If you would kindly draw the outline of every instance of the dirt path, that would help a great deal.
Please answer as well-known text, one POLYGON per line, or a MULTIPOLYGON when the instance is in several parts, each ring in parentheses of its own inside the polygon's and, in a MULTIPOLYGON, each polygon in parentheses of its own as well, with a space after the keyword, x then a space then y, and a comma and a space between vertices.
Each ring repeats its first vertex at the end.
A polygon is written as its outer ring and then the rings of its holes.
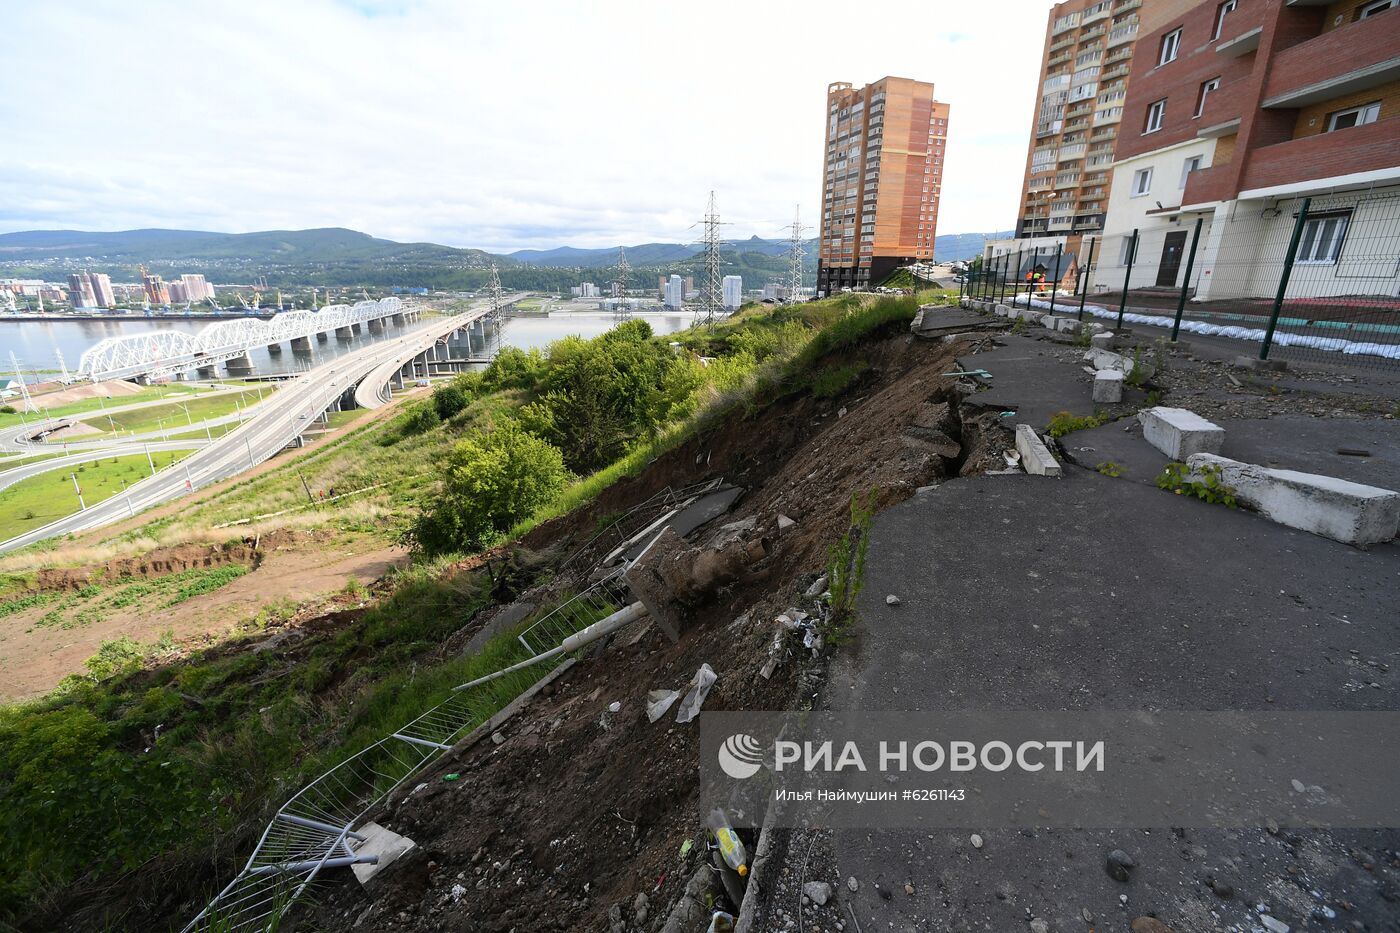
POLYGON ((215 591, 165 609, 137 604, 91 624, 68 629, 34 625, 50 607, 44 606, 0 620, 0 703, 40 696, 58 684, 66 675, 82 671, 84 661, 97 652, 103 641, 125 636, 148 644, 170 630, 179 644, 191 643, 222 635, 231 627, 254 616, 262 607, 283 600, 296 602, 341 589, 351 577, 367 584, 406 561, 406 551, 367 538, 347 545, 308 540, 269 553, 258 568, 215 591))

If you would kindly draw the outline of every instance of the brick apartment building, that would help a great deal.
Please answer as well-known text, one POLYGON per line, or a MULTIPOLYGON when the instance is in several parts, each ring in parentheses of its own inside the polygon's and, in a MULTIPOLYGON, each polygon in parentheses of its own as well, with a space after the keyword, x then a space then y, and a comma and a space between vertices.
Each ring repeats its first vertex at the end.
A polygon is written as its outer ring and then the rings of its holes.
POLYGON ((1132 230, 1139 230, 1132 287, 1178 287, 1185 273, 1182 258, 1198 217, 1203 229, 1190 284, 1198 301, 1271 295, 1305 196, 1314 199, 1300 230, 1294 257, 1307 274, 1295 277, 1289 293, 1306 297, 1375 296, 1392 299, 1400 292, 1400 0, 1346 0, 1332 3, 1303 0, 1205 0, 1140 36, 1124 108, 1101 252, 1094 281, 1101 290, 1123 285, 1132 230))
POLYGON ((858 89, 845 82, 828 86, 822 206, 817 286, 818 295, 877 285, 902 265, 915 261, 932 261, 950 106, 933 99, 934 84, 905 78, 887 77, 858 89))

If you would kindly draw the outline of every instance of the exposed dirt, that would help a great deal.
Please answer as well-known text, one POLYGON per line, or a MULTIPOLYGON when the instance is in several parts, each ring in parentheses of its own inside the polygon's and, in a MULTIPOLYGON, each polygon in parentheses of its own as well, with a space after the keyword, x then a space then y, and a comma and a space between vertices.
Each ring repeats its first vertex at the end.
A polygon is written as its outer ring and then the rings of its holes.
MULTIPOLYGON (((49 381, 30 386, 30 392, 38 408, 52 408, 100 397, 118 398, 124 395, 140 394, 146 388, 124 380, 111 380, 98 383, 85 383, 65 387, 57 381, 49 381)), ((24 408, 22 400, 16 400, 12 403, 19 408, 24 408)))
POLYGON ((705 662, 719 675, 705 710, 788 709, 810 692, 821 662, 792 638, 789 656, 769 681, 759 675, 772 639, 774 615, 792 604, 826 563, 826 547, 848 528, 851 496, 875 489, 880 508, 909 496, 919 487, 999 459, 1008 437, 991 414, 963 408, 940 375, 961 346, 924 343, 899 334, 868 344, 859 355, 872 366, 862 381, 837 399, 819 400, 799 392, 746 418, 733 418, 657 459, 639 476, 612 486, 590 507, 537 528, 525 543, 561 555, 590 537, 599 517, 621 511, 658 492, 719 475, 750 490, 725 522, 752 516, 770 547, 769 554, 691 615, 679 642, 672 645, 654 626, 639 635, 625 630, 612 647, 576 664, 489 739, 418 778, 422 786, 376 820, 414 839, 420 848, 384 873, 368 893, 347 876, 332 881, 315 906, 298 913, 297 930, 658 930, 703 854, 701 816, 697 811, 697 723, 677 725, 672 712, 653 724, 644 715, 648 690, 681 688, 705 662), (687 858, 678 853, 687 838, 695 843, 687 858), (778 514, 797 522, 779 532, 778 514))
POLYGON ((370 539, 332 544, 325 535, 283 533, 274 539, 264 538, 255 552, 251 540, 229 546, 180 546, 136 560, 114 560, 100 568, 108 572, 100 578, 94 567, 70 571, 40 571, 50 576, 45 589, 74 590, 95 579, 114 581, 125 575, 145 579, 193 568, 242 563, 255 569, 214 591, 168 607, 146 601, 115 611, 97 621, 68 628, 35 625, 52 608, 49 604, 0 619, 0 703, 33 697, 53 689, 66 675, 83 670, 83 662, 97 652, 103 641, 124 637, 149 644, 170 631, 178 645, 202 648, 239 623, 250 619, 263 607, 283 600, 296 602, 341 589, 349 577, 371 583, 408 558, 404 550, 370 539))

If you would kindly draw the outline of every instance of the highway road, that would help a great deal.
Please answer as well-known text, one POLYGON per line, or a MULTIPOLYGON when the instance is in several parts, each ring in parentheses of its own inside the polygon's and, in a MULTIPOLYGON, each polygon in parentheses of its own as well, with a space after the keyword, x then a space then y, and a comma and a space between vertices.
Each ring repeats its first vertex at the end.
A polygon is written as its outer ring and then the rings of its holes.
MULTIPOLYGON (((354 397, 357 407, 371 409, 380 407, 388 402, 384 388, 401 368, 433 345, 439 335, 447 331, 439 328, 425 338, 407 334, 397 351, 377 366, 358 386, 354 397)), ((464 314, 465 322, 457 326, 466 326, 490 312, 488 307, 464 314)), ((503 307, 524 297, 524 292, 503 299, 503 307)))
POLYGON ((465 313, 431 321, 393 340, 378 342, 337 358, 280 385, 257 408, 253 417, 237 428, 207 444, 182 461, 132 486, 125 493, 1 543, 0 553, 15 550, 44 539, 88 530, 125 518, 130 511, 140 511, 236 475, 277 454, 295 440, 313 420, 351 386, 385 371, 386 364, 415 356, 441 335, 469 324, 490 311, 482 306, 465 313))
POLYGON ((194 449, 208 444, 204 438, 196 440, 157 441, 148 443, 130 445, 130 449, 84 450, 0 471, 0 491, 16 483, 53 470, 62 470, 74 465, 121 456, 142 455, 148 448, 151 452, 194 449))

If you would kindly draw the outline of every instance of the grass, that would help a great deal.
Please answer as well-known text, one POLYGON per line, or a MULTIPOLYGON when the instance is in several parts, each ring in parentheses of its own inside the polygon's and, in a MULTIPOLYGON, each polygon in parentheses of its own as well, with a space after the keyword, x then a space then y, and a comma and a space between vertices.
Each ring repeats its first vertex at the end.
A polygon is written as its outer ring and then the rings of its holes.
MULTIPOLYGON (((242 392, 192 398, 185 402, 156 406, 83 419, 85 423, 106 433, 144 433, 167 429, 191 429, 190 421, 197 425, 203 420, 233 414, 239 406, 246 407, 259 401, 259 393, 256 389, 242 392)), ((262 390, 264 396, 270 394, 270 390, 262 390)))
MULTIPOLYGON (((134 393, 108 397, 97 397, 48 408, 43 395, 35 396, 33 400, 41 411, 27 414, 22 418, 20 414, 0 414, 0 428, 16 425, 43 417, 44 413, 54 417, 83 414, 89 412, 170 398, 184 399, 190 396, 206 394, 215 390, 179 383, 170 383, 148 387, 134 393)), ((252 383, 230 382, 227 386, 249 385, 252 383)))
POLYGON ((0 471, 2 471, 66 455, 61 451, 55 451, 57 452, 27 456, 5 459, 0 457, 0 471))
MULTIPOLYGON (((123 480, 129 486, 151 474, 145 453, 77 464, 70 470, 54 470, 22 481, 0 491, 0 540, 8 539, 78 511, 80 506, 72 481, 75 475, 86 504, 91 506, 123 491, 123 480)), ((158 471, 188 455, 191 451, 161 451, 150 454, 158 471)))

